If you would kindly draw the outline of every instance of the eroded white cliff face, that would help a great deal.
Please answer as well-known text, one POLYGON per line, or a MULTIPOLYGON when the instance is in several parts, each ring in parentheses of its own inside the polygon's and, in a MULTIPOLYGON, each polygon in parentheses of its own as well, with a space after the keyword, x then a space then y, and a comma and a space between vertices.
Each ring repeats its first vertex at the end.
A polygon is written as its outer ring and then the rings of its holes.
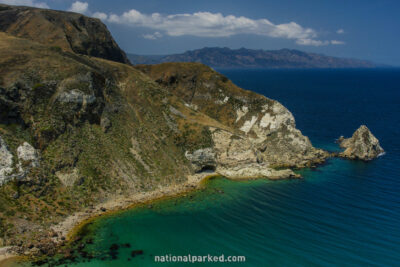
POLYGON ((11 152, 9 150, 7 145, 4 140, 0 137, 0 186, 6 183, 9 179, 13 171, 13 156, 11 152))
POLYGON ((205 161, 211 162, 211 157, 215 168, 215 172, 224 176, 231 178, 247 178, 266 177, 271 179, 299 177, 289 168, 311 166, 323 162, 325 158, 329 156, 327 152, 314 148, 309 139, 300 132, 295 126, 295 120, 291 112, 278 102, 265 98, 265 103, 258 102, 255 106, 250 103, 245 104, 236 110, 235 128, 230 129, 223 129, 212 127, 209 128, 213 142, 213 147, 193 152, 193 154, 186 152, 186 158, 194 165, 197 172, 201 170, 202 166, 211 165, 205 161))
MULTIPOLYGON (((270 134, 281 129, 282 127, 286 127, 288 129, 295 129, 295 121, 293 116, 291 112, 284 107, 283 105, 276 101, 271 100, 267 101, 269 102, 262 106, 262 109, 258 111, 254 114, 249 119, 244 121, 240 127, 240 130, 247 134, 251 132, 257 135, 252 139, 260 139, 259 141, 263 140, 270 134)), ((240 118, 247 114, 242 114, 240 108, 237 112, 238 116, 236 122, 238 122, 240 118)))
POLYGON ((198 172, 206 170, 210 170, 214 171, 215 170, 217 165, 215 155, 214 149, 212 148, 203 148, 205 149, 200 149, 196 150, 191 153, 187 151, 186 150, 185 156, 191 163, 193 168, 195 172, 198 172))
POLYGON ((247 138, 240 136, 234 134, 225 130, 218 129, 214 128, 210 128, 212 134, 212 138, 214 143, 214 148, 216 155, 217 161, 220 166, 230 168, 228 167, 239 165, 237 164, 243 165, 252 163, 256 162, 254 147, 252 142, 247 138))
POLYGON ((239 129, 242 131, 246 133, 246 134, 252 129, 255 124, 257 120, 257 116, 252 116, 250 120, 244 122, 241 128, 239 129))
MULTIPOLYGON (((278 102, 266 98, 264 104, 259 108, 251 107, 244 105, 236 110, 236 129, 229 130, 210 127, 212 138, 214 145, 212 150, 215 154, 216 172, 226 177, 235 178, 267 177, 271 179, 283 178, 298 177, 293 171, 287 168, 294 167, 303 167, 322 162, 328 155, 328 153, 313 147, 309 139, 300 132, 295 126, 295 121, 291 112, 278 102), (285 166, 287 169, 280 169, 285 166)), ((199 160, 193 160, 193 157, 187 157, 192 163, 199 160)))
POLYGON ((14 168, 14 157, 4 140, 0 136, 0 187, 6 183, 11 180, 16 179, 23 179, 32 167, 39 167, 39 155, 36 149, 33 148, 29 143, 25 142, 17 148, 16 154, 18 162, 14 168))

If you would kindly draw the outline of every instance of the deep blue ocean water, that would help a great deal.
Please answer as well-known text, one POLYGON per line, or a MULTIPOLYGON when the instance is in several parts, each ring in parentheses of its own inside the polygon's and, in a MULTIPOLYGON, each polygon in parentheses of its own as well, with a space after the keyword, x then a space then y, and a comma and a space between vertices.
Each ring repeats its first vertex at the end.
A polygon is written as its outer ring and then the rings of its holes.
MULTIPOLYGON (((221 178, 211 180, 205 189, 182 197, 156 203, 151 207, 145 206, 98 220, 90 227, 94 243, 89 248, 97 258, 89 262, 80 262, 75 266, 182 266, 182 263, 154 263, 154 255, 178 255, 245 255, 246 262, 232 265, 243 266, 400 266, 400 69, 374 70, 219 70, 241 87, 258 92, 281 102, 294 114, 298 127, 316 146, 331 150, 339 150, 334 140, 341 135, 348 137, 362 124, 366 124, 381 142, 382 147, 386 150, 386 155, 368 163, 338 159, 332 159, 315 170, 302 170, 303 180, 271 181, 263 180, 234 182, 221 178), (131 247, 119 249, 114 261, 110 257, 110 247, 112 243, 119 244, 129 243, 131 247), (131 250, 143 250, 143 255, 132 257, 131 250)), ((219 266, 215 263, 200 263, 187 266, 219 266)))

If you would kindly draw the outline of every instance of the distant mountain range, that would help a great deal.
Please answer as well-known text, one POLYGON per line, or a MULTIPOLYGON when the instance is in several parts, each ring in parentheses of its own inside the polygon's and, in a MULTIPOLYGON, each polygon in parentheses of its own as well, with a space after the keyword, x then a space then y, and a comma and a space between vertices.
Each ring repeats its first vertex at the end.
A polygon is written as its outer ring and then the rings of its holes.
POLYGON ((187 51, 181 54, 165 55, 156 55, 146 56, 142 55, 128 54, 128 57, 133 64, 155 64, 167 62, 199 62, 212 67, 221 68, 368 68, 381 67, 379 65, 369 61, 354 59, 333 57, 320 54, 303 52, 303 51, 289 49, 273 50, 256 50, 243 48, 234 50, 235 49, 214 47, 210 48, 206 47, 201 49, 187 51))

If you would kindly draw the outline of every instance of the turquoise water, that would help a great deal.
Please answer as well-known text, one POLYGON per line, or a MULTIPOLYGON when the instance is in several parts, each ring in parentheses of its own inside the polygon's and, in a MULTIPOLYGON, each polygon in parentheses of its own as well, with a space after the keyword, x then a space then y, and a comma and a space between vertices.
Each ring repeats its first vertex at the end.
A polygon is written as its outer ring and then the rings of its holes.
MULTIPOLYGON (((333 150, 338 149, 333 142, 340 135, 350 136, 360 124, 366 124, 381 141, 383 148, 387 151, 386 155, 368 163, 333 159, 314 170, 302 170, 303 180, 272 181, 260 180, 235 182, 221 178, 211 180, 205 189, 180 198, 172 199, 141 207, 96 221, 88 227, 91 233, 87 238, 93 238, 93 243, 84 248, 95 257, 91 261, 79 259, 72 266, 182 266, 182 263, 154 263, 154 255, 244 255, 247 262, 232 264, 243 266, 400 266, 400 70, 276 70, 272 71, 258 70, 245 71, 223 70, 222 72, 241 87, 253 90, 280 101, 292 111, 297 121, 297 125, 312 141, 317 146, 333 150), (133 250, 141 255, 130 256, 133 250)), ((224 264, 199 263, 188 266, 216 266, 224 264)))

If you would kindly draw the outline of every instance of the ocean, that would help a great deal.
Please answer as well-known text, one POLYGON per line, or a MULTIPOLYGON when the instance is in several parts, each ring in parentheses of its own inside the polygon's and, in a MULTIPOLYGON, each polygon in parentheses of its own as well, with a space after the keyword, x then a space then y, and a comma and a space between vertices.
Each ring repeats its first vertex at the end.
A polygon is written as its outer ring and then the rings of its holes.
POLYGON ((341 134, 348 138, 362 124, 367 125, 386 151, 385 155, 370 162, 331 159, 325 164, 315 169, 305 169, 300 171, 304 178, 297 180, 270 181, 266 180, 232 181, 220 177, 210 180, 205 189, 177 198, 173 198, 147 205, 99 219, 86 227, 93 244, 87 245, 86 249, 96 257, 90 261, 78 259, 74 266, 239 266, 400 266, 400 69, 381 69, 355 70, 219 70, 240 87, 254 91, 281 102, 294 114, 298 128, 309 137, 314 146, 333 151, 340 150, 334 142, 341 134), (156 263, 155 256, 189 256, 209 255, 227 258, 231 256, 245 256, 245 262, 229 263, 176 263, 172 262, 156 263))

